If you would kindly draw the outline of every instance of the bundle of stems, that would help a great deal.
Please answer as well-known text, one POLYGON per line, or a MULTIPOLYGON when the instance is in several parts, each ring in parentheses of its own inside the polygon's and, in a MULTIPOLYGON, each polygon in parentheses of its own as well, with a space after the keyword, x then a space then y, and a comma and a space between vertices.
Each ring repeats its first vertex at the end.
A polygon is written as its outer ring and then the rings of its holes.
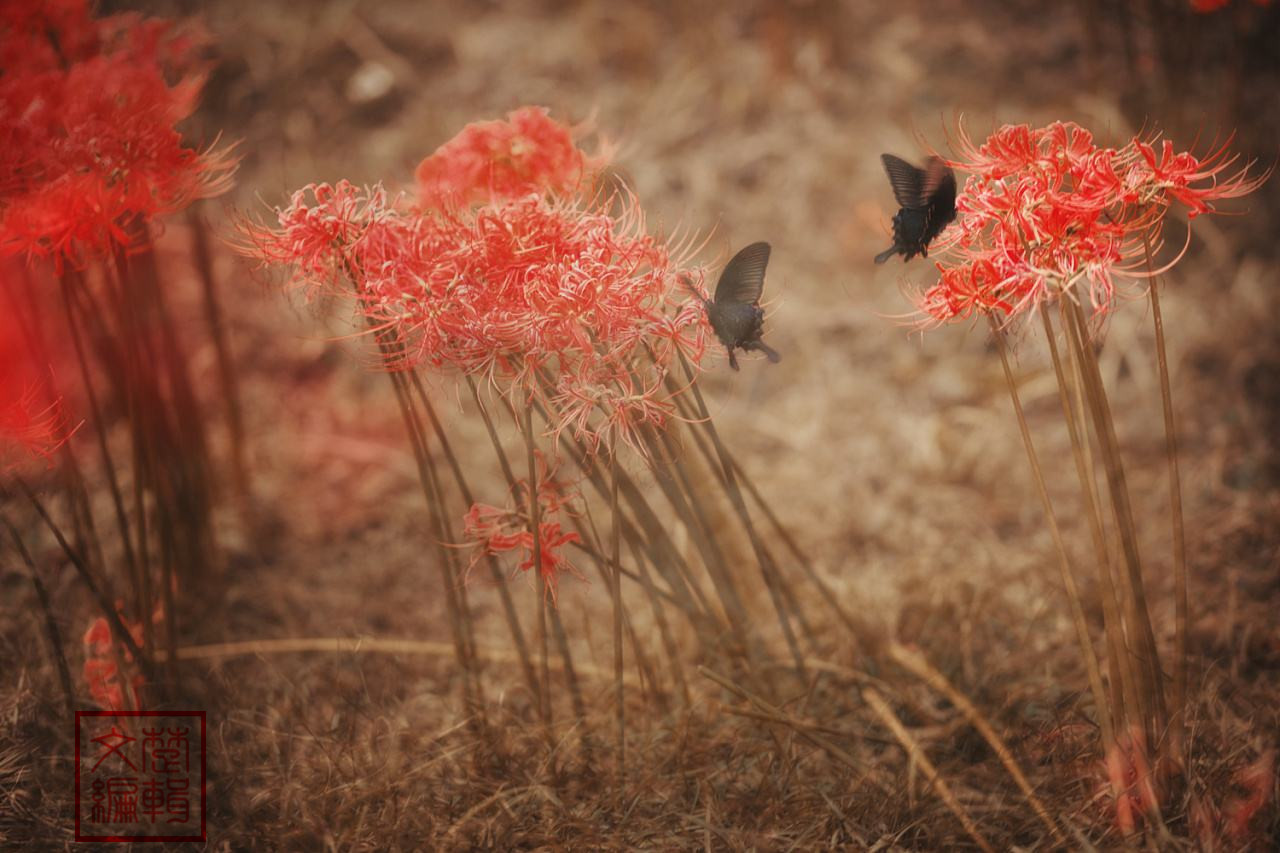
MULTIPOLYGON (((3 71, 4 135, 11 150, 0 205, 0 242, 7 309, 20 314, 27 355, 47 368, 59 368, 48 390, 81 436, 46 456, 60 460, 64 501, 55 502, 21 479, 4 485, 6 493, 19 495, 78 572, 103 611, 109 636, 92 626, 85 647, 126 652, 154 684, 150 653, 161 644, 172 654, 178 632, 176 597, 215 564, 212 512, 217 497, 206 406, 200 399, 189 361, 193 329, 179 300, 178 277, 158 266, 153 237, 164 219, 229 189, 238 160, 229 148, 190 148, 176 125, 194 111, 203 82, 202 37, 180 23, 129 15, 96 16, 92 4, 78 3, 50 11, 37 4, 0 27, 0 47, 13 61, 3 71), (110 500, 109 524, 93 517, 99 477, 110 500), (76 444, 90 444, 90 464, 76 444), (139 626, 136 638, 125 625, 139 626)), ((193 221, 193 260, 218 359, 225 404, 233 414, 233 445, 242 446, 232 362, 225 340, 204 224, 193 221)), ((132 701, 131 690, 120 684, 120 701, 132 701)), ((127 667, 119 665, 114 676, 123 681, 127 667)), ((242 465, 236 483, 247 489, 242 465)), ((100 704, 105 692, 91 688, 100 704)))
MULTIPOLYGON (((569 516, 578 534, 574 547, 595 565, 608 590, 612 606, 619 768, 625 749, 624 645, 629 637, 632 658, 651 691, 687 696, 689 652, 683 652, 675 631, 683 622, 697 638, 699 658, 730 660, 735 667, 752 673, 770 654, 752 612, 752 589, 765 588, 794 669, 803 674, 805 651, 818 649, 818 631, 800 605, 802 578, 813 584, 838 620, 853 629, 859 624, 843 607, 718 434, 698 384, 696 368, 685 359, 682 382, 666 377, 682 419, 640 430, 643 453, 631 454, 657 487, 655 500, 628 470, 621 441, 594 447, 560 426, 563 416, 549 394, 554 378, 544 369, 534 369, 538 390, 520 399, 507 394, 487 395, 471 375, 460 377, 488 438, 496 465, 518 505, 519 523, 532 539, 530 565, 541 566, 554 546, 543 542, 544 521, 539 458, 568 458, 594 493, 594 501, 581 494, 569 516), (650 663, 658 658, 626 625, 642 616, 636 608, 645 609, 656 626, 669 673, 665 688, 650 663), (514 458, 491 412, 504 410, 524 452, 514 458), (748 540, 754 560, 742 566, 732 556, 741 536, 748 540), (694 544, 693 555, 680 549, 672 532, 683 526, 694 544), (609 518, 607 540, 591 519, 609 518)), ((466 470, 427 387, 422 368, 402 363, 406 345, 392 327, 369 327, 381 364, 400 366, 386 370, 412 447, 425 502, 458 667, 463 701, 475 720, 483 719, 484 694, 476 656, 477 618, 468 600, 468 567, 459 556, 459 534, 452 521, 477 502, 473 472, 466 470)), ((548 658, 553 638, 563 663, 576 720, 581 725, 585 704, 575 683, 572 656, 552 587, 559 580, 550 572, 537 572, 532 644, 498 556, 486 550, 479 557, 496 589, 504 622, 539 717, 549 724, 554 717, 548 658)), ((348 258, 343 271, 358 301, 369 298, 366 275, 348 258)))
MULTIPOLYGON (((68 361, 56 394, 65 408, 75 413, 76 440, 63 442, 56 456, 62 472, 55 482, 65 509, 61 514, 16 474, 6 491, 23 498, 85 583, 110 626, 114 645, 128 653, 152 685, 160 685, 150 651, 162 647, 172 654, 178 638, 178 596, 197 579, 207 579, 217 565, 213 513, 219 499, 218 464, 210 449, 208 408, 197 396, 184 341, 192 338, 191 324, 171 306, 172 284, 161 274, 145 225, 138 225, 131 252, 117 250, 102 262, 81 267, 64 266, 51 283, 37 267, 9 280, 4 287, 7 304, 20 314, 27 345, 48 365, 68 361), (107 520, 96 518, 91 498, 100 483, 111 501, 107 520), (69 341, 70 353, 54 352, 52 341, 69 341), (142 626, 137 638, 125 627, 127 622, 142 626), (81 455, 87 452, 92 458, 87 467, 81 455)), ((220 315, 205 235, 197 236, 194 264, 203 279, 202 298, 206 319, 220 315)), ((235 390, 234 367, 220 322, 207 327, 219 352, 220 388, 235 390)), ((240 429, 233 426, 231 443, 235 457, 243 453, 240 429)), ((247 471, 234 474, 233 486, 247 488, 247 471)), ((239 412, 236 399, 223 399, 228 411, 239 412)))
POLYGON ((1147 257, 1156 346, 1169 472, 1175 609, 1174 678, 1167 679, 1155 635, 1134 513, 1112 411, 1087 320, 1079 304, 1067 294, 1056 301, 1062 331, 1059 336, 1047 305, 1039 312, 1069 439, 1083 514, 1088 524, 1103 620, 1103 670, 1099 663, 1085 614, 1085 604, 1031 436, 1008 357, 1004 328, 994 316, 989 317, 1013 406, 1053 542, 1096 710, 1110 777, 1117 798, 1130 797, 1159 827, 1163 782, 1187 762, 1185 734, 1187 659, 1187 571, 1177 444, 1162 317, 1149 247, 1147 257), (1065 344, 1066 358, 1060 352, 1059 341, 1065 344))

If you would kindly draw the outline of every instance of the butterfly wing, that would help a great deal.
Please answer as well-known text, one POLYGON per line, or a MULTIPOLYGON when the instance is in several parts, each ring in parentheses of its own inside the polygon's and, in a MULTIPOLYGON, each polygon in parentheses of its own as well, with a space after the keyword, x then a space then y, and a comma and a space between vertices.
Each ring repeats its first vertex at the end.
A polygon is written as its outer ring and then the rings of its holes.
POLYGON ((902 208, 918 208, 927 204, 924 189, 926 173, 902 159, 890 154, 882 154, 881 159, 893 189, 896 200, 902 208))
POLYGON ((933 157, 926 166, 924 187, 926 207, 926 220, 921 237, 921 243, 924 248, 956 217, 956 181, 954 173, 940 158, 933 157))
POLYGON ((769 243, 763 241, 750 244, 734 255, 722 272, 718 281, 715 294, 715 301, 720 304, 739 303, 751 304, 757 302, 761 297, 766 269, 770 257, 771 247, 769 243))
POLYGON ((956 195, 956 181, 954 172, 941 158, 934 156, 929 159, 924 170, 921 192, 922 203, 932 206, 945 207, 954 207, 956 195))

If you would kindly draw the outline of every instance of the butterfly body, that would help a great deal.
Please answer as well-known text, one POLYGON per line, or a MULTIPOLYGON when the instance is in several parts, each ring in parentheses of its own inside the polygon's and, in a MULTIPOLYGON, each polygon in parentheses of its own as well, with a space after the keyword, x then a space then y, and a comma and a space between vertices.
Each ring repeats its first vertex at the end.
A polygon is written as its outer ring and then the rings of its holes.
POLYGON ((727 264, 718 281, 714 299, 703 299, 709 321, 719 340, 727 349, 731 368, 739 370, 735 349, 763 352, 773 364, 780 361, 780 355, 762 341, 764 312, 759 303, 771 246, 764 242, 756 242, 742 249, 727 264))
POLYGON ((927 257, 929 245, 955 217, 956 183, 954 172, 938 157, 931 157, 922 170, 895 156, 884 153, 882 160, 900 207, 893 220, 893 245, 875 257, 875 262, 880 265, 896 254, 904 255, 904 263, 916 255, 927 257))

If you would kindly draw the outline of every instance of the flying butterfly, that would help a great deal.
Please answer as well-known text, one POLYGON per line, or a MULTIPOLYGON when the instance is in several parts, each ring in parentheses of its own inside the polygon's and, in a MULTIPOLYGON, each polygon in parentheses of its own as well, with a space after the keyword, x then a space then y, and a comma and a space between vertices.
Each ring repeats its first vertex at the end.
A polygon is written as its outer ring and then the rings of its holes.
POLYGON ((940 158, 932 155, 922 170, 893 155, 883 153, 881 158, 900 209, 893 219, 893 245, 875 257, 875 264, 882 264, 895 254, 903 254, 905 263, 917 254, 928 257, 928 246, 956 216, 955 206, 957 191, 954 171, 940 158))
POLYGON ((745 247, 733 256, 720 275, 713 299, 703 299, 709 321, 718 338, 728 351, 730 366, 735 370, 739 369, 734 349, 761 351, 774 364, 781 360, 780 355, 762 341, 764 311, 759 305, 771 249, 768 242, 756 242, 745 247))

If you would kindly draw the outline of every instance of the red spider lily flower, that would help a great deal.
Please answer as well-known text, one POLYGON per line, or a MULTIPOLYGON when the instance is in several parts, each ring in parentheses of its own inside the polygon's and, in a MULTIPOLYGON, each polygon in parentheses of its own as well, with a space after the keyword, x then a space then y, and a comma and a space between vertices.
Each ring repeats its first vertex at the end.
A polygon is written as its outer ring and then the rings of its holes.
POLYGON ((138 692, 143 683, 141 675, 135 675, 127 686, 129 693, 126 701, 125 686, 119 676, 115 660, 94 658, 85 660, 83 675, 93 701, 104 710, 119 712, 139 707, 138 692))
MULTIPOLYGON (((706 333, 698 314, 687 309, 688 293, 676 283, 681 270, 663 245, 642 231, 643 222, 629 196, 618 200, 628 211, 621 216, 606 212, 606 203, 579 200, 555 202, 528 195, 520 199, 422 223, 360 249, 360 268, 366 276, 366 312, 374 326, 393 328, 405 344, 405 361, 456 368, 504 388, 517 405, 552 388, 563 403, 571 399, 628 400, 652 413, 669 408, 663 403, 649 405, 661 391, 661 378, 679 352, 697 363, 704 351, 706 333)), ((614 419, 635 406, 603 405, 600 415, 614 419)), ((610 429, 597 427, 593 434, 606 435, 610 429)))
POLYGON ((72 433, 59 400, 48 404, 41 399, 43 395, 30 391, 25 391, 15 397, 0 388, 0 472, 10 471, 21 459, 28 457, 50 462, 55 453, 72 433))
POLYGON ((511 112, 507 119, 471 123, 420 163, 415 172, 422 205, 427 208, 463 207, 478 202, 511 200, 532 193, 569 194, 584 188, 589 173, 603 165, 602 158, 590 158, 575 145, 571 129, 551 119, 545 108, 526 106, 511 112))
POLYGON ((49 462, 56 451, 74 432, 74 427, 70 424, 61 401, 54 391, 50 368, 40 363, 22 333, 17 317, 6 311, 0 313, 0 473, 10 470, 23 459, 34 458, 49 462))
POLYGON ((1222 176, 1239 158, 1229 154, 1228 145, 1230 140, 1205 156, 1198 158, 1189 152, 1175 153, 1173 145, 1168 139, 1163 141, 1160 154, 1156 154, 1154 143, 1135 138, 1130 144, 1141 156, 1143 165, 1131 166, 1131 171, 1145 180, 1138 200, 1154 204, 1166 204, 1169 197, 1184 204, 1189 218, 1215 210, 1210 203, 1221 199, 1238 198, 1253 192, 1269 177, 1270 171, 1252 176, 1248 175, 1250 163, 1231 174, 1222 176))
POLYGON ((362 188, 343 180, 333 185, 327 183, 311 184, 293 193, 289 206, 275 209, 277 226, 262 225, 244 218, 238 225, 239 239, 231 244, 238 252, 267 266, 284 265, 294 267, 292 283, 312 295, 331 286, 338 276, 355 273, 354 265, 375 246, 380 246, 384 255, 390 255, 386 245, 388 233, 410 228, 410 217, 399 209, 380 184, 362 188))
MULTIPOLYGON (((140 672, 128 677, 119 672, 117 656, 127 664, 133 663, 132 655, 122 643, 117 649, 113 641, 112 631, 106 617, 100 615, 90 625, 83 638, 86 660, 83 669, 83 676, 93 699, 103 710, 118 711, 141 707, 138 692, 145 682, 140 672)), ((143 627, 141 623, 131 623, 120 614, 134 641, 141 647, 143 643, 143 627)))
POLYGON ((217 195, 228 188, 235 161, 226 151, 197 151, 185 146, 175 125, 193 111, 203 80, 193 61, 199 40, 177 33, 165 22, 126 15, 93 20, 82 3, 63 1, 40 15, 13 12, 21 3, 8 2, 0 21, 0 52, 6 72, 0 76, 0 208, 0 255, 22 254, 80 265, 117 247, 134 248, 143 223, 181 209, 195 199, 217 195))
POLYGON ((677 360, 702 361, 708 333, 702 307, 680 280, 701 281, 704 271, 686 264, 677 250, 645 232, 644 216, 634 197, 624 189, 606 197, 573 193, 568 182, 593 164, 573 146, 568 130, 552 122, 541 109, 513 112, 509 121, 474 124, 424 162, 418 176, 436 169, 465 200, 420 207, 377 186, 362 189, 347 183, 311 185, 296 193, 271 224, 241 223, 239 251, 268 266, 293 266, 295 284, 311 294, 340 284, 356 297, 358 325, 377 336, 382 367, 395 371, 425 367, 469 375, 505 394, 514 410, 539 401, 552 413, 551 435, 567 429, 591 452, 612 448, 616 440, 645 452, 641 428, 662 426, 674 410, 665 382, 677 360))
POLYGON ((500 359, 505 365, 523 360, 535 368, 558 356, 590 352, 597 344, 606 346, 641 337, 652 327, 674 291, 669 260, 663 247, 650 237, 620 229, 619 221, 599 208, 577 202, 551 203, 533 196, 479 209, 471 215, 449 217, 419 236, 407 267, 395 270, 380 257, 361 263, 378 317, 396 322, 408 339, 426 330, 428 340, 441 342, 444 350, 422 353, 432 363, 450 362, 469 372, 491 373, 500 359), (459 308, 463 318, 441 310, 441 305, 459 308), (454 326, 459 319, 470 319, 465 329, 454 326))
POLYGON ((611 446, 614 436, 641 450, 635 429, 642 423, 660 426, 673 407, 664 390, 664 378, 681 354, 696 365, 705 351, 705 319, 679 278, 702 279, 701 269, 683 267, 663 243, 644 232, 644 217, 630 194, 601 199, 554 199, 533 195, 461 210, 422 211, 376 187, 361 190, 344 181, 335 186, 313 185, 295 194, 289 206, 276 212, 277 225, 242 224, 240 251, 268 265, 293 264, 297 285, 311 292, 331 287, 337 275, 357 296, 363 325, 378 331, 385 368, 396 370, 424 366, 455 370, 500 388, 518 408, 534 397, 567 407, 554 431, 568 427, 592 449, 611 446))
MULTIPOLYGON (((554 597, 560 574, 565 571, 576 572, 570 561, 562 552, 564 546, 582 541, 578 533, 563 531, 560 521, 539 521, 540 553, 535 558, 533 533, 524 514, 476 502, 464 517, 464 530, 466 537, 483 548, 483 553, 498 555, 514 551, 519 553, 518 571, 529 571, 537 565, 554 597)), ((471 564, 480 558, 479 552, 471 564)))
MULTIPOLYGON (((538 475, 537 493, 540 512, 540 554, 534 555, 534 538, 527 510, 474 503, 464 517, 464 535, 481 549, 472 560, 472 566, 483 554, 498 555, 516 551, 520 557, 517 567, 518 571, 530 571, 537 565, 554 596, 559 575, 564 571, 577 572, 562 551, 565 546, 583 541, 577 533, 565 531, 555 516, 572 513, 571 505, 579 497, 573 486, 557 478, 559 460, 549 461, 540 451, 535 453, 538 475)), ((512 502, 527 507, 529 489, 528 480, 516 481, 511 497, 512 502)))
POLYGON ((591 454, 611 449, 620 441, 642 456, 650 454, 644 435, 645 428, 660 430, 675 411, 675 403, 664 384, 665 370, 633 371, 612 359, 605 357, 581 361, 560 372, 551 401, 560 417, 553 431, 557 435, 566 428, 591 454))
POLYGON ((1056 122, 1042 128, 1011 124, 997 129, 980 147, 960 128, 955 145, 960 157, 950 165, 970 174, 957 200, 957 219, 937 242, 939 282, 916 295, 920 326, 929 327, 986 313, 1010 319, 1064 296, 1078 300, 1084 290, 1096 318, 1107 315, 1125 280, 1145 280, 1146 245, 1159 249, 1165 213, 1175 201, 1185 206, 1189 217, 1214 211, 1213 202, 1250 194, 1270 175, 1250 175, 1251 162, 1230 173, 1235 161, 1225 144, 1203 157, 1175 151, 1171 143, 1136 137, 1120 149, 1099 147, 1090 132, 1071 122, 1056 122))
MULTIPOLYGON (((563 512, 570 512, 572 504, 579 496, 574 484, 564 480, 558 476, 561 460, 554 458, 549 461, 545 453, 539 450, 534 451, 537 473, 537 492, 540 510, 544 516, 554 515, 563 512)), ((527 495, 529 489, 528 480, 523 478, 516 480, 515 489, 518 494, 527 495)))

